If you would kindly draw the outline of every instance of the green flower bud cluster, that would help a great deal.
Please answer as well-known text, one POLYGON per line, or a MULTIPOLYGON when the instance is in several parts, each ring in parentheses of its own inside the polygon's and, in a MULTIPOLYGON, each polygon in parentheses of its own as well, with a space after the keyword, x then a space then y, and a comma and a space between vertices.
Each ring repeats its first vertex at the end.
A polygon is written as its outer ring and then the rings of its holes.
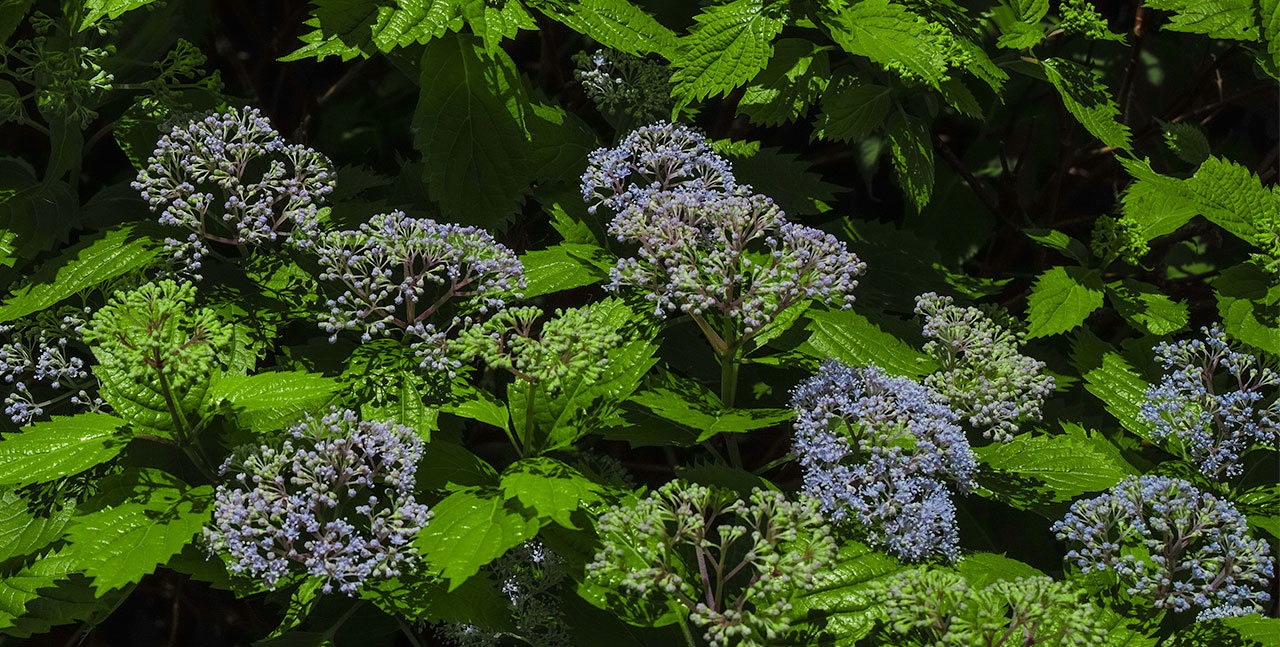
POLYGON ((897 635, 885 640, 885 644, 939 647, 969 647, 977 645, 1013 645, 1053 647, 1091 647, 1103 644, 1106 635, 1098 620, 1098 612, 1090 603, 1081 601, 1081 592, 1064 583, 1042 576, 996 581, 980 589, 971 586, 962 576, 950 570, 921 568, 907 571, 873 587, 872 594, 888 618, 884 631, 897 635))
POLYGON ((1127 217, 1115 218, 1104 216, 1097 218, 1091 238, 1090 247, 1095 256, 1107 262, 1118 259, 1130 265, 1138 265, 1143 257, 1149 252, 1149 247, 1142 233, 1141 225, 1132 219, 1127 217))
POLYGON ((603 312, 611 304, 607 301, 582 308, 555 310, 555 317, 542 324, 539 331, 537 322, 546 314, 541 308, 531 306, 502 310, 480 325, 466 328, 460 335, 457 344, 466 360, 481 358, 491 367, 508 371, 522 379, 552 391, 558 391, 563 385, 594 380, 609 366, 608 351, 621 343, 622 338, 617 329, 606 320, 603 312))
MULTIPOLYGON (((220 355, 230 347, 232 328, 218 320, 211 310, 194 308, 195 289, 192 284, 165 280, 146 284, 132 291, 117 291, 107 304, 97 311, 83 330, 83 338, 90 344, 99 364, 94 371, 138 384, 155 380, 172 409, 194 385, 207 382, 208 376, 220 362, 220 355)), ((178 411, 172 411, 176 423, 180 417, 178 411)))
POLYGON ((646 497, 613 506, 600 517, 597 529, 603 545, 587 569, 588 576, 605 587, 618 588, 646 599, 661 598, 666 604, 687 609, 690 619, 704 631, 704 638, 711 647, 764 645, 785 635, 790 628, 790 600, 801 590, 814 589, 819 573, 835 555, 837 547, 813 500, 789 501, 781 492, 755 489, 745 502, 729 493, 682 481, 671 481, 646 497))

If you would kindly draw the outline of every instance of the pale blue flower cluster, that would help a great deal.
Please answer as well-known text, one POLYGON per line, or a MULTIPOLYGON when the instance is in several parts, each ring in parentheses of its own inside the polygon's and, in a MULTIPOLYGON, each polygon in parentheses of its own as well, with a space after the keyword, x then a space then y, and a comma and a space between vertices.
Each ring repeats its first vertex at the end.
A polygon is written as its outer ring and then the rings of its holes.
POLYGON ((1232 348, 1223 329, 1215 325, 1201 329, 1205 339, 1189 339, 1173 343, 1162 343, 1155 348, 1156 356, 1167 371, 1160 383, 1148 388, 1140 416, 1152 424, 1152 436, 1169 443, 1173 451, 1184 456, 1211 478, 1240 475, 1242 468, 1239 460, 1244 453, 1258 446, 1275 448, 1280 440, 1280 404, 1275 386, 1280 385, 1280 375, 1270 367, 1263 367, 1255 357, 1232 348))
POLYGON ((923 334, 929 340, 923 348, 939 365, 939 369, 924 378, 924 384, 934 390, 947 404, 985 437, 1004 442, 1010 441, 1024 421, 1039 419, 1044 401, 1055 388, 1055 380, 1044 373, 1045 364, 1019 353, 1019 348, 1025 343, 1023 335, 1000 325, 979 308, 955 306, 952 298, 931 292, 917 296, 915 312, 924 317, 923 334))
POLYGON ((1086 574, 1097 571, 1110 571, 1117 575, 1128 594, 1151 602, 1155 607, 1183 611, 1196 607, 1207 609, 1224 605, 1259 609, 1270 599, 1269 582, 1275 573, 1267 542, 1250 538, 1246 519, 1232 504, 1200 490, 1184 480, 1164 476, 1150 475, 1128 478, 1098 497, 1075 501, 1064 518, 1054 524, 1053 531, 1072 548, 1065 559, 1086 574))
POLYGON ((817 374, 793 390, 792 408, 796 411, 794 451, 804 472, 805 491, 819 502, 821 510, 831 521, 855 523, 872 543, 883 546, 909 561, 939 556, 954 559, 958 554, 958 537, 950 482, 961 493, 972 487, 978 464, 963 430, 956 424, 959 417, 928 388, 905 377, 889 376, 876 366, 851 367, 832 360, 824 363, 817 374))
POLYGON ((611 290, 630 285, 643 291, 660 317, 673 312, 691 313, 702 325, 704 315, 716 319, 709 325, 729 343, 749 337, 792 305, 808 298, 846 308, 851 306, 857 277, 866 267, 838 239, 822 231, 786 221, 785 214, 769 199, 736 182, 728 161, 716 154, 701 135, 684 126, 663 122, 633 130, 617 147, 593 152, 582 180, 583 195, 592 211, 602 205, 617 213, 607 230, 621 242, 638 245, 636 256, 621 259, 611 273, 611 290))
POLYGON ((516 255, 486 232, 476 228, 410 217, 402 212, 375 215, 356 230, 328 231, 315 235, 309 249, 316 254, 323 269, 320 279, 340 283, 344 292, 326 303, 328 311, 320 316, 320 324, 334 342, 342 330, 360 330, 363 340, 398 332, 410 339, 423 368, 451 374, 462 363, 448 351, 451 330, 474 323, 472 318, 493 313, 519 294, 525 284, 523 267, 516 255), (441 328, 435 318, 449 322, 441 328))
POLYGON ((69 334, 74 334, 65 323, 60 331, 30 322, 0 325, 0 373, 0 378, 6 386, 3 400, 5 413, 16 425, 27 425, 45 414, 46 407, 67 399, 74 405, 85 405, 95 409, 103 404, 101 400, 90 396, 85 389, 91 387, 92 376, 83 359, 68 349, 69 334))
POLYGON ((278 447, 261 446, 242 459, 229 460, 222 470, 236 472, 233 481, 218 486, 212 522, 203 532, 211 550, 227 554, 229 572, 260 578, 266 587, 274 589, 286 577, 297 571, 323 579, 322 591, 354 595, 366 580, 392 578, 417 559, 410 540, 430 520, 431 512, 414 498, 415 472, 424 445, 410 428, 389 422, 361 421, 354 411, 333 409, 321 418, 309 417, 290 429, 290 437, 278 447))
POLYGON ((295 243, 305 247, 308 235, 318 227, 317 210, 334 186, 330 161, 317 151, 299 144, 288 144, 257 109, 227 109, 173 128, 159 143, 132 185, 159 215, 159 223, 190 230, 185 239, 166 238, 166 248, 184 267, 182 271, 196 276, 209 241, 238 245, 257 245, 280 238, 286 227, 292 227, 295 243))

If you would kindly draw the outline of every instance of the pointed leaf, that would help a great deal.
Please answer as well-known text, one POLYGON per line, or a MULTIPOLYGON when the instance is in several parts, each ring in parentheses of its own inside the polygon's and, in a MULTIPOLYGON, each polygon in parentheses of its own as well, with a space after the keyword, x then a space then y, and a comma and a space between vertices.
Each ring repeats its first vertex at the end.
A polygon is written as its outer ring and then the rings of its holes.
POLYGON ((749 81, 765 68, 774 51, 772 41, 786 24, 786 17, 778 4, 762 0, 735 0, 729 3, 709 6, 695 17, 696 25, 687 36, 680 39, 678 51, 672 62, 675 71, 670 81, 674 84, 673 95, 686 101, 700 101, 708 97, 726 93, 749 81))
POLYGON ((1101 284, 1095 275, 1078 268, 1069 268, 1058 266, 1045 271, 1036 280, 1028 299, 1028 337, 1033 338, 1054 335, 1071 330, 1081 325, 1089 315, 1103 305, 1103 292, 1101 284))
POLYGON ((86 413, 71 417, 55 417, 50 421, 38 423, 22 432, 7 434, 0 444, 0 486, 39 483, 79 473, 113 458, 123 450, 130 437, 120 431, 127 424, 121 418, 99 413, 86 413))
POLYGON ((535 536, 540 526, 537 520, 528 518, 506 506, 503 497, 491 490, 456 491, 432 507, 433 518, 412 542, 431 571, 449 580, 449 591, 453 591, 482 567, 520 543, 535 536))

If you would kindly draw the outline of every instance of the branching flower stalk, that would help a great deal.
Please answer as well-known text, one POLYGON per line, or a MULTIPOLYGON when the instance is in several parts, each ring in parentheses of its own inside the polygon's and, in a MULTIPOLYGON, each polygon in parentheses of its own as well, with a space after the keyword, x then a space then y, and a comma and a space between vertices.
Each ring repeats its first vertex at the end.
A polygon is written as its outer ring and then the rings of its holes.
POLYGON ((101 399, 91 395, 88 390, 96 390, 96 381, 83 358, 73 353, 68 345, 71 340, 79 338, 78 329, 83 320, 76 316, 68 316, 57 326, 44 319, 0 325, 0 339, 8 339, 0 345, 0 378, 12 388, 4 397, 5 412, 16 425, 28 425, 46 413, 46 409, 69 400, 72 405, 82 406, 91 411, 98 411, 105 405, 101 399))
POLYGON ((193 437, 197 431, 189 422, 184 401, 190 393, 207 385, 210 373, 221 363, 220 356, 229 350, 232 328, 220 322, 211 310, 194 308, 195 290, 193 284, 164 281, 146 284, 132 291, 118 291, 92 318, 84 328, 83 334, 99 363, 94 370, 119 388, 157 388, 171 417, 173 432, 177 441, 200 467, 212 470, 193 437))
POLYGON ((836 546, 812 501, 789 502, 781 492, 754 490, 746 502, 727 493, 680 481, 671 481, 644 498, 612 507, 602 515, 597 525, 603 546, 587 569, 588 576, 608 586, 622 588, 641 597, 659 596, 684 608, 712 647, 724 647, 730 643, 751 647, 781 638, 791 627, 785 615, 796 592, 814 588, 816 574, 834 557, 836 546))

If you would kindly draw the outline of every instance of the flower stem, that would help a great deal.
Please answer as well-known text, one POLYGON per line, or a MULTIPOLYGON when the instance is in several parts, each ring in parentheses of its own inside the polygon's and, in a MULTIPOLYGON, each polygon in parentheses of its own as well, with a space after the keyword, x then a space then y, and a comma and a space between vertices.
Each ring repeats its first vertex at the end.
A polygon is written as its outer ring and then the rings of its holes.
MULTIPOLYGON (((733 345, 728 348, 725 353, 720 354, 721 368, 721 383, 720 398, 725 409, 732 409, 735 405, 739 367, 738 346, 733 345)), ((737 468, 741 468, 743 464, 735 436, 731 432, 724 435, 731 464, 737 468)))
POLYGON ((682 619, 679 623, 682 633, 687 643, 688 647, 698 647, 689 628, 687 619, 682 619))

